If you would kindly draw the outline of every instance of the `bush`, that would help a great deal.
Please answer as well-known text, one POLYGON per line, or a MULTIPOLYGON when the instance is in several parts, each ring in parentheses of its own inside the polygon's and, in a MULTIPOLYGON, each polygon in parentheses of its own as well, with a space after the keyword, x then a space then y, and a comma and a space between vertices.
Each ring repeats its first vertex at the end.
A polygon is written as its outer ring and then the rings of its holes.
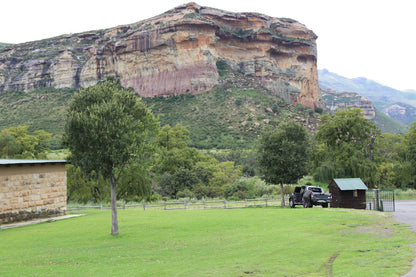
POLYGON ((243 102, 243 99, 241 97, 237 97, 239 98, 236 98, 235 103, 237 106, 241 106, 243 102))
POLYGON ((219 59, 216 63, 217 70, 220 77, 224 77, 226 76, 226 72, 232 68, 227 64, 227 62, 225 60, 219 59))
POLYGON ((316 109, 315 107, 315 112, 319 114, 322 114, 323 113, 323 109, 319 107, 317 107, 316 109))
POLYGON ((189 189, 185 189, 181 191, 179 191, 176 195, 177 199, 183 198, 187 198, 190 199, 195 197, 195 194, 191 191, 189 189))

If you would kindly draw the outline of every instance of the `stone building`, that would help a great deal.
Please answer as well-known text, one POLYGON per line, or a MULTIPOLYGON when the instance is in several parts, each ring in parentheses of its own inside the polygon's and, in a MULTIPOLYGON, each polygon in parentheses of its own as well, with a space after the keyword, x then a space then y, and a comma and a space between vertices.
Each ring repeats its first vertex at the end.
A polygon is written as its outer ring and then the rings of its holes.
POLYGON ((28 160, 0 159, 0 224, 51 216, 64 215, 66 212, 66 200, 67 194, 65 160, 28 160))

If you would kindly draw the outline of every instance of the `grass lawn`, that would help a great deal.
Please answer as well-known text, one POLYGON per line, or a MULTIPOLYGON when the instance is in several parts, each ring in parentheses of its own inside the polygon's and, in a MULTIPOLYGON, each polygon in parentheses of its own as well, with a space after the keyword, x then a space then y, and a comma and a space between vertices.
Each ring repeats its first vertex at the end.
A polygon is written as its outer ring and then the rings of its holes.
POLYGON ((144 211, 132 209, 119 211, 119 222, 120 236, 110 236, 111 211, 85 210, 86 216, 53 222, 0 231, 0 276, 332 276, 398 276, 409 271, 414 255, 410 244, 416 242, 416 235, 405 226, 394 221, 389 214, 376 212, 334 209, 273 208, 269 207, 225 210, 210 210, 144 211))

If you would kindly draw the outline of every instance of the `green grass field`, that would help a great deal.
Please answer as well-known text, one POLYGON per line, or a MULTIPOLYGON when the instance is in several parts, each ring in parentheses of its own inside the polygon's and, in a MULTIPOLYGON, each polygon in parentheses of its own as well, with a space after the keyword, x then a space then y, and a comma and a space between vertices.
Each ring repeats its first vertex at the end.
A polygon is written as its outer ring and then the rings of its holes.
POLYGON ((0 231, 0 276, 332 276, 398 276, 405 273, 410 269, 413 252, 410 244, 416 242, 416 235, 405 226, 394 221, 389 214, 376 212, 318 208, 304 209, 299 207, 295 209, 283 208, 255 208, 224 210, 162 211, 119 210, 120 236, 110 236, 111 211, 85 210, 86 216, 0 231))

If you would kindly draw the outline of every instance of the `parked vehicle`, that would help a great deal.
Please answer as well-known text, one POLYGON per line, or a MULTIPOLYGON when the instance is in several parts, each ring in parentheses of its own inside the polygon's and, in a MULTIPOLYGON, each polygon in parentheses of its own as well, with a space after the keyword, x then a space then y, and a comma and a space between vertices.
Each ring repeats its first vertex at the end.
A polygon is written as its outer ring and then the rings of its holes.
POLYGON ((310 208, 314 205, 319 205, 324 208, 328 208, 328 204, 332 202, 332 193, 325 193, 321 187, 313 186, 302 186, 300 187, 295 187, 294 193, 290 196, 289 201, 289 206, 294 209, 296 205, 303 205, 304 208, 310 208))

